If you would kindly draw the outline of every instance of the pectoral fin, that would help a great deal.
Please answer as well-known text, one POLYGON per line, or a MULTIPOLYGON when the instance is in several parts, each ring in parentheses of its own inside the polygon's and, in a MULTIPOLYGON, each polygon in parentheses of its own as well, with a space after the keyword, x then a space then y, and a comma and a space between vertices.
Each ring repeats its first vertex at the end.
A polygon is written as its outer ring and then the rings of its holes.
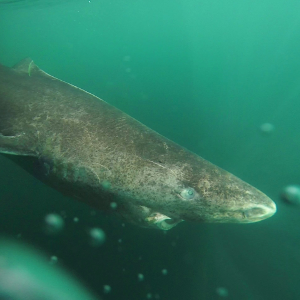
POLYGON ((36 153, 27 147, 26 144, 25 134, 24 133, 12 136, 5 136, 0 133, 0 153, 13 155, 32 156, 36 156, 36 153))
POLYGON ((169 217, 160 213, 154 213, 150 215, 152 216, 146 218, 145 221, 158 227, 159 229, 164 230, 168 230, 172 228, 178 224, 179 223, 183 221, 184 220, 178 219, 176 220, 169 217))

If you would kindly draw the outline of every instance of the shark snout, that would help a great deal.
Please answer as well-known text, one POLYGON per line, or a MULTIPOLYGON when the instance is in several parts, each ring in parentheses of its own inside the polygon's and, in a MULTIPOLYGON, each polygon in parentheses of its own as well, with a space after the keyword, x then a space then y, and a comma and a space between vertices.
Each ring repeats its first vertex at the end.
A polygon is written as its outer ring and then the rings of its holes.
POLYGON ((257 222, 268 218, 275 214, 277 209, 275 204, 272 200, 268 198, 268 199, 269 200, 262 204, 257 204, 252 207, 248 208, 243 211, 244 218, 245 218, 244 222, 246 223, 257 222))

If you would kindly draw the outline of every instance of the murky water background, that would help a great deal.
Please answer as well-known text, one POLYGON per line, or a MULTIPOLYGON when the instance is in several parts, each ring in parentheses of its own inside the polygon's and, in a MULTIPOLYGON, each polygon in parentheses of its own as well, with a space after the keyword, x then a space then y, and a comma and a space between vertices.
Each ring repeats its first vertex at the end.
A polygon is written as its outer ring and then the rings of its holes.
POLYGON ((10 67, 28 55, 46 72, 91 92, 126 112, 148 126, 194 152, 236 175, 263 191, 278 204, 278 213, 270 219, 257 224, 239 225, 181 224, 166 233, 138 228, 96 211, 71 199, 66 198, 31 177, 4 157, 0 156, 0 232, 31 244, 58 258, 58 263, 70 270, 84 283, 104 299, 137 299, 188 300, 243 299, 252 300, 299 299, 300 251, 299 229, 300 225, 300 207, 287 205, 279 199, 280 191, 288 184, 300 184, 299 158, 300 138, 300 3, 296 1, 228 1, 204 0, 146 1, 142 0, 126 1, 0 1, 0 62, 10 67), (59 235, 46 235, 44 228, 44 217, 50 213, 59 214, 64 220, 64 228, 59 235), (92 228, 101 228, 106 234, 105 243, 97 248, 90 244, 88 232, 92 228), (260 126, 267 122, 274 126, 271 132, 262 131, 260 126))

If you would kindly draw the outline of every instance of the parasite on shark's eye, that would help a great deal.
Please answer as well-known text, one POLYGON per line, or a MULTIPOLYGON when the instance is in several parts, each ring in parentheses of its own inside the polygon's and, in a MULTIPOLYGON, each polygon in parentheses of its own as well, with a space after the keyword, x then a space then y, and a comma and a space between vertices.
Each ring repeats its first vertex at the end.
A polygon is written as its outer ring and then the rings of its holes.
POLYGON ((184 189, 180 192, 180 195, 183 199, 188 200, 190 200, 194 198, 195 196, 195 190, 192 188, 189 187, 184 189))

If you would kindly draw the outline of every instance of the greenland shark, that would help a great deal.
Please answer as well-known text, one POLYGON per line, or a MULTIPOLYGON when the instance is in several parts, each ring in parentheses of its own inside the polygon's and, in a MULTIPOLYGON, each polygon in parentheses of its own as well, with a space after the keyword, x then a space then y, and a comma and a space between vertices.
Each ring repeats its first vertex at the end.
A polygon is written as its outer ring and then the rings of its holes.
POLYGON ((276 204, 263 193, 240 179, 159 134, 123 112, 90 93, 50 75, 38 68, 31 59, 27 58, 11 68, 0 65, 0 153, 7 156, 41 181, 68 196, 82 201, 99 210, 110 211, 121 216, 130 222, 143 227, 166 230, 170 229, 182 221, 221 223, 248 223, 260 221, 273 215, 276 211, 276 204))

